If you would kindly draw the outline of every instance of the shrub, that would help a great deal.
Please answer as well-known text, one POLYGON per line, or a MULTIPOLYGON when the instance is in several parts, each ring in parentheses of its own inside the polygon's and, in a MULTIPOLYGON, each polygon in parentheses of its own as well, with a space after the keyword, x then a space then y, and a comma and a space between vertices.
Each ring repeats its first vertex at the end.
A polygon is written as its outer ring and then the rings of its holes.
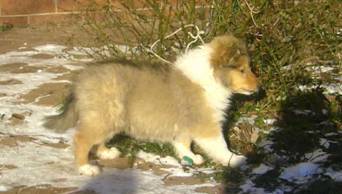
MULTIPOLYGON (((319 84, 323 80, 314 77, 308 69, 313 66, 327 65, 341 68, 341 35, 340 22, 338 18, 340 12, 338 0, 323 1, 319 0, 310 1, 306 0, 300 1, 262 0, 258 1, 244 0, 234 0, 230 1, 222 0, 179 0, 175 1, 165 0, 160 1, 154 0, 143 0, 138 2, 133 0, 119 0, 114 7, 110 1, 99 9, 95 1, 84 12, 85 19, 82 28, 89 36, 91 41, 87 42, 84 46, 106 46, 101 49, 94 49, 89 53, 94 57, 101 60, 129 60, 138 63, 142 61, 146 64, 157 66, 164 66, 168 64, 160 60, 150 51, 151 45, 157 42, 153 48, 155 54, 169 61, 173 61, 177 54, 185 50, 190 41, 194 41, 188 33, 197 34, 195 26, 201 30, 203 39, 207 41, 220 34, 231 33, 246 40, 250 49, 253 69, 259 76, 262 85, 267 92, 267 97, 258 103, 259 110, 265 110, 269 107, 277 107, 280 101, 286 98, 289 93, 296 91, 298 85, 314 83, 319 84), (175 36, 168 37, 171 33, 180 30, 175 36), (189 24, 195 25, 190 28, 189 24)), ((196 41, 191 47, 201 44, 201 41, 196 41)))

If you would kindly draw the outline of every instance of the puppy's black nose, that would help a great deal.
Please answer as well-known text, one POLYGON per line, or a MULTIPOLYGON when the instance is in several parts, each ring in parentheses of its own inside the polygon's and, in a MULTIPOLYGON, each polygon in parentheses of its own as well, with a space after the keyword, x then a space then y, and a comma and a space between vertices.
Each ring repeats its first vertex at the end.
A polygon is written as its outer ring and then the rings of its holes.
POLYGON ((253 95, 253 96, 257 101, 262 99, 266 97, 266 92, 262 87, 258 87, 257 90, 253 95))

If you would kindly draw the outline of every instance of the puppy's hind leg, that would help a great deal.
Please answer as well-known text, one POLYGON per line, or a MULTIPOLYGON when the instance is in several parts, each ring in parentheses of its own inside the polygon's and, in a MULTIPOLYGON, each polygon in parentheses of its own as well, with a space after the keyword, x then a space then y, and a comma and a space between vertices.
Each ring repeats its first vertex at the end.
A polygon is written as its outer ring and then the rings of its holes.
POLYGON ((100 170, 98 166, 93 165, 89 164, 89 158, 88 160, 90 150, 97 142, 90 136, 86 133, 82 133, 82 131, 78 131, 80 132, 77 132, 74 138, 75 150, 74 149, 76 163, 78 167, 79 173, 85 175, 89 176, 93 176, 99 174, 100 170))
MULTIPOLYGON (((75 148, 75 155, 76 163, 79 169, 80 174, 92 176, 99 174, 100 170, 98 166, 92 165, 89 162, 88 156, 91 149, 95 145, 103 144, 107 139, 110 132, 108 129, 109 127, 100 119, 95 116, 91 117, 87 117, 86 119, 80 119, 79 126, 76 133, 74 138, 75 148)), ((96 115, 98 114, 93 114, 96 115)))
POLYGON ((114 159, 120 156, 121 153, 120 152, 117 148, 113 147, 109 148, 107 148, 105 144, 107 142, 103 142, 102 145, 101 143, 97 149, 97 153, 96 151, 97 156, 101 159, 107 160, 114 159))
POLYGON ((198 165, 202 164, 204 160, 203 159, 201 155, 195 154, 191 151, 191 141, 190 137, 186 136, 180 136, 176 138, 173 143, 172 143, 179 158, 182 159, 186 156, 191 158, 193 160, 194 164, 198 165))
POLYGON ((207 154, 210 157, 215 161, 220 162, 223 166, 237 167, 244 164, 246 162, 246 158, 245 157, 241 155, 237 155, 229 151, 227 145, 221 132, 216 132, 218 133, 214 135, 209 137, 197 137, 194 139, 195 141, 207 154))

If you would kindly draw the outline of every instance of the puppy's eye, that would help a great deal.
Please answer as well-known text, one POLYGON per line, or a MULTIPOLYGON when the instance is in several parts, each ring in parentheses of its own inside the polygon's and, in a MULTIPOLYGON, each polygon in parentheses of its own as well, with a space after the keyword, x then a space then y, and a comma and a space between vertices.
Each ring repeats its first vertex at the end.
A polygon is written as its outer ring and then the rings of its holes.
POLYGON ((222 66, 225 68, 228 68, 233 69, 237 68, 237 66, 233 64, 227 64, 222 66))
POLYGON ((245 69, 240 69, 241 74, 242 73, 245 73, 245 69))

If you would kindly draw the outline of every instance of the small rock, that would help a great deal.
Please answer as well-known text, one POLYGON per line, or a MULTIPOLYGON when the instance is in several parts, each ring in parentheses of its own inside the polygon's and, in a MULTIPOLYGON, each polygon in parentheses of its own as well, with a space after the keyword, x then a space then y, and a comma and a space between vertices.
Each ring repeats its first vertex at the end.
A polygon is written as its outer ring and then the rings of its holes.
POLYGON ((20 120, 24 120, 25 118, 25 116, 21 114, 15 113, 13 113, 12 116, 12 118, 15 118, 20 120))

